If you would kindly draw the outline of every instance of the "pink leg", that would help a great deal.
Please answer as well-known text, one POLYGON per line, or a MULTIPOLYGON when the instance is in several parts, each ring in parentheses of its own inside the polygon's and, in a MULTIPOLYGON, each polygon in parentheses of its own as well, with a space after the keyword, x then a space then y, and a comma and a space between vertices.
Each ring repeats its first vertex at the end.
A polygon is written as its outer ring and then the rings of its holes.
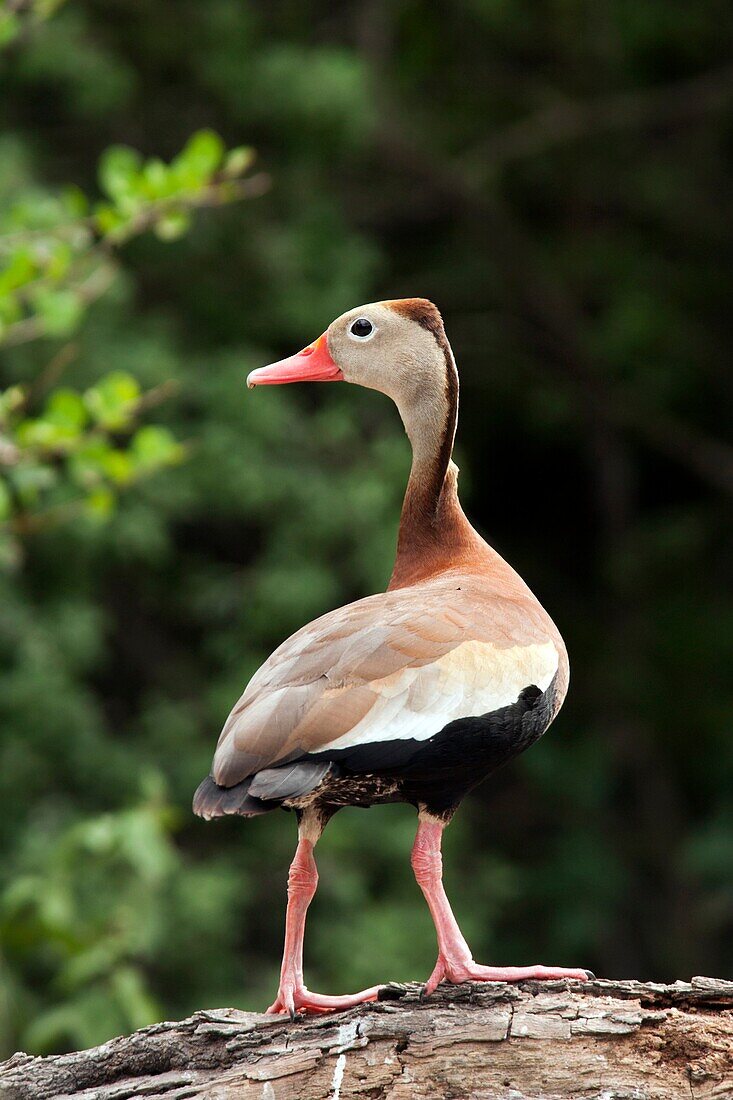
POLYGON ((288 1013, 293 1017, 296 1012, 325 1012, 349 1008, 363 1002, 376 1000, 380 986, 376 986, 353 995, 337 996, 325 996, 309 992, 303 981, 303 943, 307 910, 316 891, 318 876, 313 850, 314 844, 311 840, 301 837, 289 873, 285 942, 279 989, 276 1000, 267 1010, 268 1014, 288 1013))
POLYGON ((411 860, 416 879, 426 899, 435 925, 438 942, 438 961, 424 989, 426 995, 432 993, 443 979, 456 983, 471 981, 511 982, 530 979, 548 980, 568 978, 584 981, 593 975, 582 969, 537 966, 517 967, 489 967, 475 963, 453 913, 443 887, 441 845, 444 824, 431 818, 421 816, 412 852, 411 860))

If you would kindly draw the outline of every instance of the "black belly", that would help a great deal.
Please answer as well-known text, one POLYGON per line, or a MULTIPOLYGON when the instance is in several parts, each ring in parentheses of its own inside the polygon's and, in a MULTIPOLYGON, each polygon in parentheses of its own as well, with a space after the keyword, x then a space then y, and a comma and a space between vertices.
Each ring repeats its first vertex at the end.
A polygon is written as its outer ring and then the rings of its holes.
POLYGON ((427 740, 406 739, 372 743, 310 755, 308 759, 333 761, 333 769, 314 793, 316 802, 323 807, 366 806, 384 802, 403 801, 422 806, 437 816, 449 816, 467 792, 489 775, 524 751, 542 735, 551 723, 562 701, 556 692, 556 677, 543 693, 536 685, 525 688, 514 703, 487 714, 453 721, 427 740))

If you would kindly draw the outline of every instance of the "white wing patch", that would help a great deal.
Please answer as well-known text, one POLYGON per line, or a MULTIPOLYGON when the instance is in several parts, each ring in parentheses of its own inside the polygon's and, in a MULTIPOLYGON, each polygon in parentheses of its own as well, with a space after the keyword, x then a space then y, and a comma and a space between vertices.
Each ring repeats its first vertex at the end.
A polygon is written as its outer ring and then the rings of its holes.
POLYGON ((369 685, 379 696, 367 715, 345 734, 321 747, 319 751, 352 747, 356 745, 410 738, 426 741, 451 721, 488 713, 514 703, 525 688, 534 685, 544 692, 557 672, 559 657, 553 642, 503 648, 473 640, 462 644, 431 664, 415 668, 405 668, 369 685))

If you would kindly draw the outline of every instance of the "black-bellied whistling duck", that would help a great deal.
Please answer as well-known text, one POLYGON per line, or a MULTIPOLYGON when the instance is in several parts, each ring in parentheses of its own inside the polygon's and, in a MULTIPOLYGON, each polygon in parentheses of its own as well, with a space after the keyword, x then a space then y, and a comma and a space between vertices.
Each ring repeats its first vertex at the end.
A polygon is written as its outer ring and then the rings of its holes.
POLYGON ((437 928, 438 960, 425 988, 428 994, 442 981, 588 978, 589 971, 554 967, 492 967, 475 964, 442 887, 441 835, 466 792, 540 738, 560 708, 568 686, 568 658, 559 631, 522 579, 473 529, 461 509, 457 493, 457 469, 451 460, 458 410, 458 375, 437 307, 422 298, 368 304, 343 315, 317 340, 298 354, 249 374, 248 386, 305 381, 347 381, 384 392, 395 401, 412 446, 413 460, 400 520, 396 559, 388 589, 322 616, 286 640, 255 674, 227 720, 217 746, 211 774, 194 794, 194 811, 206 819, 230 814, 253 816, 281 806, 296 811, 300 838, 289 875, 285 944, 279 991, 270 1012, 329 1011, 376 999, 379 986, 352 995, 329 997, 309 992, 303 983, 302 956, 306 911, 318 885, 313 849, 331 815, 344 806, 406 801, 419 810, 411 863, 437 928))

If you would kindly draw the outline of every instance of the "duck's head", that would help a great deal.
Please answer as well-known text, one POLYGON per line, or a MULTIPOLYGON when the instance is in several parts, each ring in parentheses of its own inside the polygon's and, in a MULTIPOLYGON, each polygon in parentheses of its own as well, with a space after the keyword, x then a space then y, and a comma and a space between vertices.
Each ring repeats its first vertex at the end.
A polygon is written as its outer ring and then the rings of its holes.
POLYGON ((444 403, 447 384, 454 385, 455 367, 438 309, 429 300, 417 298, 367 304, 354 309, 337 318, 318 339, 298 353, 278 362, 252 371, 247 378, 248 386, 306 381, 346 381, 383 392, 394 400, 402 411, 417 402, 444 403))

